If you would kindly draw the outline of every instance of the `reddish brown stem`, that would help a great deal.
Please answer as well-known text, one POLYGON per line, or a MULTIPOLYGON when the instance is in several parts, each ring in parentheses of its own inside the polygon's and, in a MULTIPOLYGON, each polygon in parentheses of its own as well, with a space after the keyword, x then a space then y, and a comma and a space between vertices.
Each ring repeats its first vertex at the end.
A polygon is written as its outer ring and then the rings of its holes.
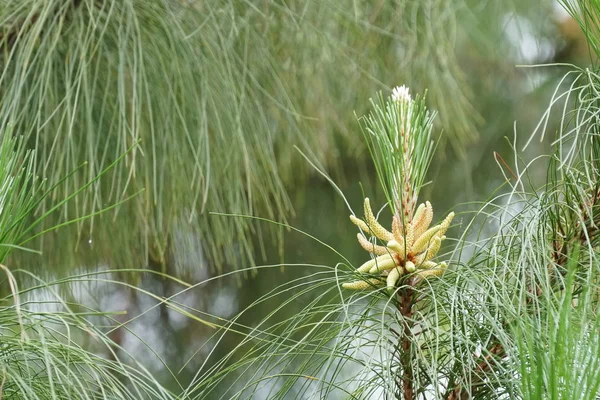
POLYGON ((414 397, 413 378, 412 359, 412 342, 411 338, 413 322, 412 321, 414 298, 413 280, 409 280, 407 286, 398 292, 398 310, 402 316, 403 326, 403 333, 400 339, 401 358, 401 389, 404 400, 412 400, 414 397))

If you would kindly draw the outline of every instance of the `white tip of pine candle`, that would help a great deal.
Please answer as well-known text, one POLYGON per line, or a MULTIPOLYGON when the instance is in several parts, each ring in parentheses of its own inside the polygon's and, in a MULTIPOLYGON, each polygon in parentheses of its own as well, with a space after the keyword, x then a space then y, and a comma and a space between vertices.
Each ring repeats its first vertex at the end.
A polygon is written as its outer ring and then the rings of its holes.
POLYGON ((391 97, 393 101, 402 102, 410 102, 412 99, 409 92, 409 88, 408 88, 404 85, 397 87, 393 89, 391 97))

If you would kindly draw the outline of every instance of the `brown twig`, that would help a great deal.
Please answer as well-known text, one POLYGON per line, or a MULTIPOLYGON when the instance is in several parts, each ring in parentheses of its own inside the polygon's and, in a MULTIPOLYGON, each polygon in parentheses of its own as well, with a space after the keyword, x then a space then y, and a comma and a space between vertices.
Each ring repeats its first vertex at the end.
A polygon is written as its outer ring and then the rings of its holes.
POLYGON ((414 397, 413 379, 414 375, 412 367, 413 356, 412 351, 412 339, 411 341, 413 322, 412 322, 414 299, 414 286, 416 282, 414 279, 409 279, 406 286, 402 288, 398 291, 398 312, 402 315, 403 329, 403 333, 400 339, 400 347, 401 353, 400 357, 401 363, 401 390, 404 400, 412 400, 414 397))

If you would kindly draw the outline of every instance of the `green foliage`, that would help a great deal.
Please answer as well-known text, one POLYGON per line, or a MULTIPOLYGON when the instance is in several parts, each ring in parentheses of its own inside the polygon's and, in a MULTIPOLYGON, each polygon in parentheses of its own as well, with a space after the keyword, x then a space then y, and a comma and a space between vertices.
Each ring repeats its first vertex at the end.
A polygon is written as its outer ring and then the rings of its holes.
MULTIPOLYGON (((455 127, 451 142, 460 149, 472 136, 476 112, 463 90, 466 80, 453 53, 460 1, 443 4, 402 2, 398 5, 352 2, 352 8, 336 2, 281 5, 269 2, 263 11, 251 3, 223 2, 189 5, 174 1, 64 1, 6 1, 0 8, 4 68, 0 84, 8 100, 0 105, 0 124, 10 125, 41 153, 37 159, 13 149, 15 143, 6 139, 0 152, 0 182, 9 195, 0 204, 15 212, 0 213, 2 247, 8 250, 28 239, 32 233, 26 219, 50 192, 35 225, 60 208, 62 222, 81 222, 73 236, 41 235, 52 244, 73 247, 92 237, 103 260, 140 262, 138 251, 165 266, 170 237, 180 223, 197 222, 209 257, 218 263, 252 257, 249 237, 262 235, 247 218, 208 217, 206 210, 250 214, 258 208, 270 219, 279 221, 290 209, 281 177, 296 171, 284 163, 291 140, 316 149, 315 161, 323 162, 334 133, 345 133, 346 126, 322 99, 344 99, 342 112, 361 95, 361 87, 333 76, 393 80, 388 70, 398 66, 398 53, 381 51, 400 45, 406 64, 416 65, 405 77, 423 76, 444 125, 455 127), (49 191, 40 191, 33 171, 47 171, 52 181, 75 170, 85 160, 90 166, 49 191), (119 208, 110 220, 83 220, 115 202, 119 208), (305 115, 320 117, 313 135, 301 135, 305 115), (314 78, 315 90, 299 104, 294 94, 308 92, 303 82, 314 78), (120 203, 143 187, 149 188, 132 202, 120 203), (124 152, 125 169, 110 170, 124 152), (365 65, 389 69, 384 73, 360 68, 365 65), (296 41, 307 44, 303 51, 293 51, 296 41), (98 174, 111 179, 100 184, 98 174), (336 69, 319 68, 332 62, 336 69)), ((318 240, 340 258, 337 266, 286 265, 300 275, 267 293, 231 321, 153 295, 164 305, 217 330, 203 348, 208 355, 182 398, 406 398, 406 379, 411 381, 412 398, 580 398, 583 389, 589 398, 597 397, 598 342, 588 340, 597 331, 598 205, 597 75, 582 70, 567 93, 576 99, 575 114, 563 115, 555 155, 548 157, 548 183, 541 188, 530 183, 531 164, 516 164, 517 177, 507 180, 508 193, 483 205, 472 221, 462 224, 451 265, 443 277, 400 287, 391 295, 384 289, 347 293, 340 284, 356 279, 355 266, 330 245, 318 240), (223 356, 219 344, 236 341, 235 348, 223 356), (408 289, 414 302, 409 313, 403 312, 408 289), (258 319, 254 310, 261 304, 271 309, 258 319), (572 366, 590 366, 581 372, 572 366)), ((2 398, 173 398, 152 376, 109 337, 110 332, 126 326, 56 291, 92 278, 93 273, 19 289, 13 271, 3 268, 11 294, 0 298, 0 353, 2 398)), ((385 155, 397 134, 383 114, 403 111, 376 105, 376 112, 365 122, 367 139, 373 129, 389 133, 369 143, 390 204, 397 195, 396 172, 407 173, 397 154, 385 155)), ((410 125, 420 127, 422 142, 411 156, 416 169, 410 180, 415 198, 424 183, 432 148, 432 116, 425 113, 425 101, 419 99, 410 125)))
POLYGON ((592 56, 594 63, 600 56, 600 26, 598 22, 600 15, 600 3, 596 0, 559 0, 559 2, 580 26, 585 36, 589 51, 592 56))
MULTIPOLYGON (((208 217, 204 210, 247 212, 257 206, 272 218, 289 213, 289 204, 274 166, 273 131, 265 128, 268 118, 264 112, 258 112, 269 97, 246 70, 251 61, 240 53, 248 45, 240 35, 248 29, 238 25, 244 14, 254 12, 247 6, 238 7, 231 3, 193 7, 174 1, 105 1, 85 0, 76 2, 20 1, 5 2, 0 12, 4 21, 2 90, 6 99, 0 110, 0 124, 13 123, 16 133, 23 134, 38 151, 37 169, 52 179, 65 175, 83 162, 89 163, 86 171, 73 177, 55 196, 71 193, 135 143, 144 140, 128 154, 123 167, 113 171, 109 179, 97 183, 76 202, 63 210, 65 219, 90 214, 143 188, 148 188, 145 194, 119 208, 123 223, 104 236, 103 240, 123 243, 141 241, 136 247, 141 258, 133 260, 126 254, 136 254, 131 247, 116 246, 109 258, 143 265, 148 253, 159 263, 164 263, 168 236, 180 221, 193 221, 215 237, 206 241, 208 253, 213 260, 235 259, 236 250, 225 251, 215 246, 230 243, 234 237, 242 243, 241 252, 250 258, 247 224, 208 217)), ((67 249, 77 247, 77 242, 92 237, 92 224, 87 224, 87 231, 74 236, 76 243, 64 237, 60 239, 67 249)), ((103 224, 112 225, 112 220, 102 220, 103 224)))
POLYGON ((55 181, 84 162, 89 164, 51 197, 60 199, 88 180, 135 143, 139 143, 126 158, 124 167, 112 171, 110 179, 93 184, 86 193, 61 212, 62 221, 90 214, 145 188, 145 193, 115 209, 113 213, 83 221, 60 237, 46 236, 41 244, 47 251, 43 262, 53 266, 103 263, 119 265, 156 265, 166 269, 175 232, 183 226, 202 240, 204 255, 212 265, 237 265, 243 260, 254 261, 252 239, 266 234, 248 221, 209 216, 209 212, 256 214, 283 221, 293 212, 285 187, 296 187, 308 170, 294 149, 294 144, 313 155, 317 163, 339 171, 345 159, 364 164, 363 146, 357 143, 351 110, 363 115, 374 88, 388 90, 390 84, 408 83, 418 91, 429 87, 429 99, 454 150, 464 155, 464 146, 476 138, 481 111, 472 100, 506 78, 481 82, 490 69, 481 59, 491 54, 495 69, 505 72, 513 64, 493 55, 507 53, 503 16, 508 12, 520 13, 525 6, 513 7, 502 1, 486 1, 486 24, 480 23, 481 5, 459 0, 440 2, 305 1, 252 3, 227 0, 196 2, 173 0, 25 0, 8 0, 0 5, 1 90, 0 127, 9 123, 37 150, 36 173, 55 181), (481 66, 486 74, 472 72, 481 66))
MULTIPOLYGON (((593 281, 575 283, 579 254, 578 249, 574 249, 573 262, 568 265, 569 270, 564 283, 564 291, 543 302, 544 309, 539 309, 534 313, 527 315, 516 325, 515 339, 518 351, 515 356, 520 362, 521 390, 524 399, 596 399, 600 390, 600 379, 599 364, 600 344, 598 336, 597 303, 597 290, 593 281)), ((586 275, 590 279, 599 272, 594 266, 586 275)))
MULTIPOLYGON (((23 141, 5 133, 0 144, 0 287, 5 294, 0 294, 0 397, 4 399, 137 399, 141 398, 166 399, 174 398, 150 374, 129 355, 123 361, 117 353, 121 353, 118 345, 111 340, 106 324, 115 325, 112 314, 94 311, 88 305, 77 303, 73 296, 60 296, 60 292, 69 292, 87 280, 85 276, 51 282, 45 282, 30 274, 3 265, 8 254, 15 249, 25 251, 24 245, 32 238, 32 230, 46 218, 97 180, 98 176, 56 204, 36 220, 31 214, 54 188, 48 187, 34 175, 34 153, 25 149, 23 141), (19 288, 17 276, 33 284, 23 289, 19 288)), ((105 175, 114 163, 100 173, 105 175)))
POLYGON ((7 255, 16 247, 22 244, 32 213, 42 199, 41 182, 35 177, 33 169, 33 154, 23 150, 22 140, 13 139, 8 135, 3 135, 0 146, 0 263, 4 261, 7 255))
POLYGON ((362 119, 364 126, 364 135, 377 171, 380 183, 384 190, 392 213, 401 212, 412 213, 412 209, 404 211, 405 207, 415 206, 421 189, 425 183, 425 178, 433 156, 434 145, 432 137, 433 124, 436 114, 428 111, 425 104, 425 99, 417 97, 413 101, 406 88, 406 99, 395 99, 385 102, 381 93, 378 103, 373 102, 373 111, 362 119), (405 197, 409 200, 402 204, 405 197))
POLYGON ((167 391, 130 355, 120 358, 123 351, 111 338, 104 321, 110 321, 114 324, 113 315, 96 311, 83 304, 78 304, 57 294, 71 284, 76 285, 83 282, 82 278, 52 282, 37 281, 36 285, 18 290, 16 277, 4 266, 3 272, 10 284, 13 293, 0 299, 0 392, 3 399, 169 399, 176 398, 167 391))
MULTIPOLYGON (((597 333, 600 228, 600 179, 600 144, 597 124, 598 76, 594 73, 575 69, 566 77, 567 91, 558 90, 545 116, 562 112, 554 154, 523 163, 517 151, 515 165, 506 174, 505 192, 484 203, 470 221, 462 214, 461 235, 453 252, 454 260, 442 278, 426 280, 416 287, 412 314, 403 313, 404 299, 395 295, 410 288, 408 281, 393 294, 373 286, 370 290, 349 293, 341 289, 341 283, 355 278, 354 267, 340 255, 340 263, 336 267, 299 266, 307 271, 304 276, 274 289, 244 312, 251 314, 255 304, 273 301, 277 306, 257 324, 240 329, 236 320, 215 337, 217 342, 232 333, 229 328, 244 336, 239 345, 225 356, 206 363, 187 393, 198 399, 213 395, 236 399, 257 396, 276 399, 315 397, 324 398, 384 398, 495 399, 499 398, 554 399, 596 398, 600 393, 597 367, 600 360, 597 333), (548 170, 546 185, 537 186, 531 174, 541 165, 548 170), (413 390, 408 397, 405 387, 408 370, 413 390), (285 308, 294 308, 291 318, 279 317, 285 308)), ((543 118, 539 125, 542 137, 547 126, 543 118)))

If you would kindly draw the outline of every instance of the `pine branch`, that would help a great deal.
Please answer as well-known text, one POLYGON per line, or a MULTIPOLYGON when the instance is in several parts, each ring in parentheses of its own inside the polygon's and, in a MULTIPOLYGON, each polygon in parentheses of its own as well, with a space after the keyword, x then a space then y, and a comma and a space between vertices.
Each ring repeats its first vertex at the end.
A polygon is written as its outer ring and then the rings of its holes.
POLYGON ((400 357, 401 361, 401 372, 400 376, 401 390, 404 400, 414 400, 414 389, 413 385, 414 377, 413 365, 414 361, 414 355, 412 349, 413 323, 413 311, 415 291, 413 286, 417 283, 415 278, 412 278, 407 281, 406 286, 400 288, 397 295, 398 299, 398 311, 402 317, 403 331, 399 341, 399 346, 402 352, 400 357))

